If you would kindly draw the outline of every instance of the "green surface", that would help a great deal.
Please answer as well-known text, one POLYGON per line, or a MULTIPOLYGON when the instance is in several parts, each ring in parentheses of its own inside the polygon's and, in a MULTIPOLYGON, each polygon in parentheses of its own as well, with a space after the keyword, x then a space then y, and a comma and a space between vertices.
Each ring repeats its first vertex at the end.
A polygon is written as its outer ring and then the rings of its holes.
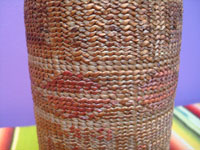
POLYGON ((36 127, 34 126, 30 126, 32 127, 20 127, 18 136, 17 143, 15 149, 16 150, 39 150, 37 138, 36 127))

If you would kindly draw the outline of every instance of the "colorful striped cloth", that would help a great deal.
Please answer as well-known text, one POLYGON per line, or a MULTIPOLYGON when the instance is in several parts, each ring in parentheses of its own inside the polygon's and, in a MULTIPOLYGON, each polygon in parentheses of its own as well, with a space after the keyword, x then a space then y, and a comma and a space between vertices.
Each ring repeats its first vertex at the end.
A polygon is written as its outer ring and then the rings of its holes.
MULTIPOLYGON (((191 104, 193 105, 182 106, 176 107, 174 110, 174 116, 173 120, 172 133, 170 145, 170 150, 200 150, 200 104, 191 104)), ((36 131, 36 127, 34 126, 29 126, 27 127, 3 128, 0 128, 0 150, 39 150, 38 145, 36 131)))

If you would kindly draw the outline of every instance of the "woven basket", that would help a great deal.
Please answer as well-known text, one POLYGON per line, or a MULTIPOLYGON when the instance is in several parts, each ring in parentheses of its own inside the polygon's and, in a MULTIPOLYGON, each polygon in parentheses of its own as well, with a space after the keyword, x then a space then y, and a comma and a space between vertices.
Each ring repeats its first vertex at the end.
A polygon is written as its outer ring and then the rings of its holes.
POLYGON ((26 34, 28 51, 30 76, 32 85, 32 93, 34 101, 34 109, 40 150, 156 150, 168 150, 171 130, 175 91, 176 90, 179 67, 179 56, 181 41, 182 19, 182 0, 25 0, 25 16, 26 34))

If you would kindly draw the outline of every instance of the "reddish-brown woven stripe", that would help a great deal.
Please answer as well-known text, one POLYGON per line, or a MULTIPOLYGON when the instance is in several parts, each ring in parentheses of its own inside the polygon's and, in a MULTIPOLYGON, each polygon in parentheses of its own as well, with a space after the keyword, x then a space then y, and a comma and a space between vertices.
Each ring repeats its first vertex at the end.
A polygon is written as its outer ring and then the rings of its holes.
POLYGON ((76 150, 119 150, 142 149, 169 149, 169 141, 171 133, 171 126, 175 92, 177 84, 179 65, 179 56, 181 41, 182 19, 182 0, 33 0, 25 0, 25 17, 27 44, 29 56, 29 66, 34 104, 36 122, 40 149, 76 150))

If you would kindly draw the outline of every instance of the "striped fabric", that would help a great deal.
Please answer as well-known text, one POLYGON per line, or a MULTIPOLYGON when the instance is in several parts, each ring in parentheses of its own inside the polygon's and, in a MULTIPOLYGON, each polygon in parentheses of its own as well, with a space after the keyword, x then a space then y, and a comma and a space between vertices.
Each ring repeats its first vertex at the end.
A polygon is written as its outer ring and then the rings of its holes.
POLYGON ((175 108, 174 110, 174 114, 172 130, 171 143, 170 142, 171 148, 170 150, 200 150, 200 104, 192 104, 194 105, 180 106, 175 108))
MULTIPOLYGON (((172 133, 170 145, 170 150, 200 150, 200 104, 191 104, 193 105, 182 106, 176 107, 174 110, 174 116, 173 120, 172 133)), ((28 126, 30 127, 26 127, 4 128, 0 128, 0 150, 38 150, 37 138, 36 131, 36 127, 34 126, 28 126)))
POLYGON ((34 126, 30 126, 28 127, 24 127, 6 128, 0 128, 0 150, 37 150, 39 149, 38 146, 36 130, 36 127, 34 126))

